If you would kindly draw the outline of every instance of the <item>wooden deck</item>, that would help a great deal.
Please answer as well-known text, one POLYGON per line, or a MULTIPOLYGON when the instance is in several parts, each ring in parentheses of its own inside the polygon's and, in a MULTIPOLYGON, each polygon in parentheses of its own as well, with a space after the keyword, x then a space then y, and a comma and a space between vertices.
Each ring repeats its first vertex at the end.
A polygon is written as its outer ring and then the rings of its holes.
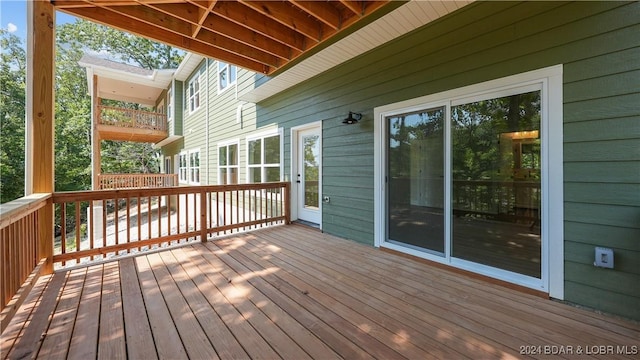
POLYGON ((385 359, 474 358, 521 358, 531 354, 538 358, 550 358, 544 352, 571 358, 581 351, 580 358, 637 357, 640 334, 639 324, 597 314, 444 270, 373 248, 336 238, 299 224, 259 230, 201 244, 196 244, 57 273, 41 278, 2 336, 1 358, 112 359, 190 358, 195 359, 285 359, 374 358, 385 359))

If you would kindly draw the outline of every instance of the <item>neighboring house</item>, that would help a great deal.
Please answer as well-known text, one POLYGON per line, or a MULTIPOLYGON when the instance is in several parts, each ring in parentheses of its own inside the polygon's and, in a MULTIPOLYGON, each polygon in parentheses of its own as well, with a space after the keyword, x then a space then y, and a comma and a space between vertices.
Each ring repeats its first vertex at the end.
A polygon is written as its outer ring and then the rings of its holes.
MULTIPOLYGON (((391 14, 407 21, 385 22, 385 31, 403 34, 341 64, 296 75, 285 71, 271 78, 189 53, 163 94, 171 130, 167 138, 157 144, 162 150, 164 172, 177 174, 181 185, 246 183, 283 180, 292 182, 292 219, 314 223, 325 232, 370 245, 389 249, 535 290, 556 298, 640 320, 640 36, 640 3, 598 2, 482 2, 471 4, 429 23, 407 4, 391 14), (353 124, 345 124, 346 117, 358 120, 353 124)), ((336 52, 358 46, 347 39, 336 52)))

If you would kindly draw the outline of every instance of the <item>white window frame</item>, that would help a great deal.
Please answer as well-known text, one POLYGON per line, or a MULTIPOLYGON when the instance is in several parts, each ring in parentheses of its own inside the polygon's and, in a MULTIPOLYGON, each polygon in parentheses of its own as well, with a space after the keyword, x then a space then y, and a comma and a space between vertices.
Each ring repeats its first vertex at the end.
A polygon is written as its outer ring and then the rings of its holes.
POLYGON ((164 173, 167 174, 172 174, 172 160, 171 156, 166 156, 164 159, 164 173), (166 165, 168 164, 169 166, 166 165))
POLYGON ((166 104, 167 114, 167 119, 170 120, 173 118, 173 114, 172 109, 173 109, 172 102, 172 88, 170 87, 167 91, 166 100, 167 106, 166 104))
POLYGON ((220 61, 218 61, 216 70, 217 76, 217 93, 220 94, 237 84, 238 68, 234 65, 220 61), (228 77, 227 84, 223 87, 221 83, 221 72, 226 72, 228 77), (232 70, 235 71, 235 77, 232 82, 230 79, 232 70))
POLYGON ((178 154, 177 170, 179 183, 183 184, 194 185, 200 185, 201 167, 200 165, 196 167, 191 165, 191 159, 194 154, 197 154, 199 159, 199 164, 203 163, 201 158, 200 160, 200 148, 184 150, 178 154), (198 173, 198 181, 192 180, 192 176, 193 172, 197 167, 198 173), (182 163, 183 156, 185 160, 185 164, 182 163))
POLYGON ((252 183, 252 179, 250 177, 250 168, 261 168, 261 183, 265 182, 267 168, 272 168, 279 167, 279 181, 282 181, 283 177, 283 161, 282 161, 284 152, 283 145, 283 128, 276 129, 278 130, 264 132, 247 136, 245 143, 246 155, 246 183, 252 183), (279 136, 279 158, 280 160, 278 164, 265 164, 265 153, 264 148, 265 144, 264 139, 269 137, 279 136), (257 140, 261 140, 261 155, 260 164, 249 164, 249 143, 257 140))
POLYGON ((178 159, 177 166, 176 168, 178 173, 179 183, 188 184, 188 178, 189 174, 188 167, 188 159, 189 161, 188 153, 187 151, 183 151, 178 154, 178 159), (184 161, 183 163, 183 159, 184 157, 184 161))
POLYGON ((201 98, 201 94, 202 88, 201 79, 203 71, 201 67, 188 82, 186 91, 187 95, 186 97, 188 113, 190 114, 195 112, 201 107, 202 103, 201 98), (197 83, 197 90, 192 91, 192 84, 194 89, 196 88, 197 83), (194 102, 192 107, 192 98, 194 102))
POLYGON ((218 153, 217 154, 218 174, 217 178, 218 180, 218 184, 223 184, 222 180, 221 169, 227 169, 227 178, 225 184, 233 184, 229 181, 231 174, 228 170, 234 167, 237 171, 237 183, 240 183, 240 143, 239 139, 234 139, 234 140, 218 143, 217 148, 218 153), (235 145, 237 146, 237 165, 229 165, 229 157, 228 146, 235 145), (226 147, 227 147, 227 165, 220 165, 220 149, 226 147))
MULTIPOLYGON (((545 68, 438 93, 374 108, 374 151, 375 155, 374 170, 374 232, 375 246, 389 248, 416 256, 545 292, 554 298, 564 299, 564 238, 563 167, 563 85, 562 81, 563 65, 557 65, 545 68), (386 134, 385 119, 395 114, 446 105, 446 122, 445 133, 446 143, 445 192, 445 212, 450 213, 451 199, 451 138, 451 107, 474 99, 495 97, 528 87, 537 87, 541 92, 541 133, 542 145, 541 152, 542 170, 541 187, 543 196, 541 217, 542 255, 541 279, 534 278, 451 257, 449 237, 446 242, 447 247, 445 256, 441 256, 403 246, 386 241, 386 191, 386 134)), ((444 227, 450 229, 449 219, 444 227)))

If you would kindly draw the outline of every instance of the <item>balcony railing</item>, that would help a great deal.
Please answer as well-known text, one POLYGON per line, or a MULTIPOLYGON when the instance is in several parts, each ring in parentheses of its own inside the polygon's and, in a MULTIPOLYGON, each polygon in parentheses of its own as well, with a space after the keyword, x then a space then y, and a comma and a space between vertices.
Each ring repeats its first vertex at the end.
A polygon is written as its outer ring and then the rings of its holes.
POLYGON ((204 241, 211 235, 224 234, 240 230, 248 230, 263 226, 289 222, 289 183, 266 183, 258 184, 183 187, 55 193, 53 199, 56 217, 56 234, 53 253, 53 263, 58 267, 111 258, 144 250, 197 240, 204 241))
POLYGON ((275 183, 227 185, 92 191, 32 195, 3 205, 0 214, 0 288, 1 332, 6 326, 32 287, 48 259, 52 261, 56 268, 109 259, 146 250, 181 244, 193 241, 207 241, 208 237, 290 222, 290 184, 286 182, 275 183), (51 216, 51 206, 55 218, 53 239, 44 239, 41 235, 47 216, 51 216))
POLYGON ((45 215, 43 209, 51 200, 51 194, 35 194, 1 205, 0 210, 0 333, 4 330, 13 315, 23 301, 35 282, 42 268, 44 260, 41 251, 41 242, 42 238, 39 232, 39 223, 45 215))
POLYGON ((178 185, 178 174, 100 174, 98 177, 99 190, 116 189, 145 188, 173 187, 178 185))
POLYGON ((114 107, 99 105, 98 108, 98 124, 129 128, 134 128, 154 130, 166 132, 167 130, 167 119, 165 114, 125 108, 114 107))

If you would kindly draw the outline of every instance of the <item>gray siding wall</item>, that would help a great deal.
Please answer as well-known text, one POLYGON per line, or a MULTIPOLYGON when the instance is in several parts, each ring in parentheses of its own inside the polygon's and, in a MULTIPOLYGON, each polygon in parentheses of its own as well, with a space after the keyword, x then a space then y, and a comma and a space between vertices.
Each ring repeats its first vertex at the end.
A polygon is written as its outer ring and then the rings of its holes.
POLYGON ((323 231, 373 245, 373 108, 378 106, 557 64, 564 64, 564 105, 565 280, 567 300, 640 320, 640 180, 640 35, 640 3, 596 2, 561 3, 557 2, 488 2, 472 4, 461 10, 260 103, 257 108, 258 126, 276 123, 285 128, 285 174, 289 173, 290 141, 288 137, 290 127, 323 120, 323 194, 331 196, 331 203, 323 206, 323 231), (615 251, 616 270, 593 268, 594 246, 612 247, 615 251), (363 112, 363 120, 357 125, 343 125, 341 121, 349 111, 363 112))

